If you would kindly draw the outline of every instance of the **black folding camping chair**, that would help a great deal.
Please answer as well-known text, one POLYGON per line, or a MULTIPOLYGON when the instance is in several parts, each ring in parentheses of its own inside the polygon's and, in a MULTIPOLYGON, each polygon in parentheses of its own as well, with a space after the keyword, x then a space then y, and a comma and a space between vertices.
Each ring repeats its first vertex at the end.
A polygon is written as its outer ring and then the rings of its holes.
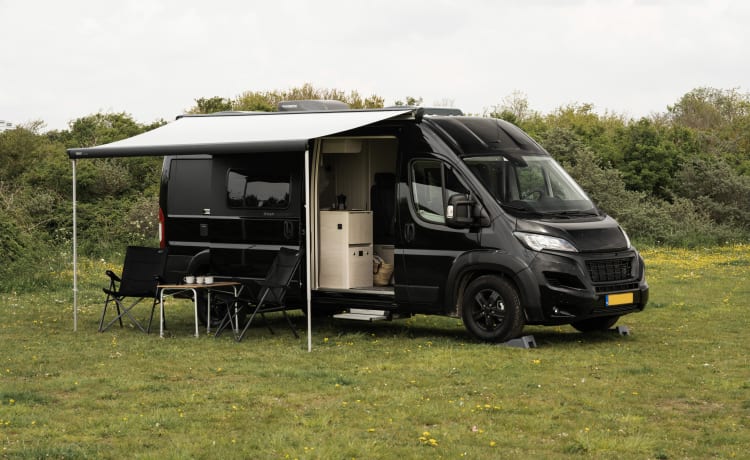
POLYGON ((252 311, 243 329, 239 334, 235 334, 235 338, 238 342, 242 340, 253 321, 257 316, 261 317, 271 333, 275 333, 265 317, 265 313, 274 312, 281 312, 287 322, 295 337, 300 338, 294 326, 286 311, 289 307, 285 304, 285 297, 293 276, 300 264, 301 258, 301 251, 284 247, 281 247, 270 267, 264 280, 259 282, 257 292, 251 300, 234 302, 234 308, 228 308, 225 318, 217 330, 216 335, 220 334, 222 330, 229 326, 233 328, 235 324, 239 326, 238 318, 244 316, 248 310, 252 311))
POLYGON ((163 275, 167 253, 166 249, 134 246, 127 247, 121 278, 108 269, 105 274, 110 278, 109 288, 102 289, 107 294, 99 325, 99 332, 103 332, 117 322, 123 327, 122 317, 127 316, 130 321, 143 332, 149 332, 150 330, 156 305, 159 301, 157 286, 160 282, 163 275), (147 329, 142 325, 130 311, 146 299, 152 299, 151 314, 147 329), (105 325, 105 317, 112 302, 116 308, 117 315, 105 325), (128 306, 125 302, 126 298, 135 299, 128 306))

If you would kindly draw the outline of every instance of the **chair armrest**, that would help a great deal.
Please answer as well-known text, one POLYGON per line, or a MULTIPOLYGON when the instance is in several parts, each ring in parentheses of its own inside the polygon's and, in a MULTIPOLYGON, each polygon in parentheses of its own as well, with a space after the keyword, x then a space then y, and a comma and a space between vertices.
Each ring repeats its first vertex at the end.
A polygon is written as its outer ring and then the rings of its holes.
POLYGON ((112 280, 117 282, 121 282, 121 281, 120 277, 110 270, 106 270, 106 275, 112 279, 112 280))

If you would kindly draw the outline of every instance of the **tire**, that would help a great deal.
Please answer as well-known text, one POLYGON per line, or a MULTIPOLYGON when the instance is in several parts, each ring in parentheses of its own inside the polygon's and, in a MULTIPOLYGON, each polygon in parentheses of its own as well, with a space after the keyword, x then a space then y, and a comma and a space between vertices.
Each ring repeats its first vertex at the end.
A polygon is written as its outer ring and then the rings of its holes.
POLYGON ((580 332, 588 333, 586 332, 606 331, 616 324, 620 317, 619 314, 615 316, 596 317, 576 322, 570 325, 580 332))
POLYGON ((484 341, 493 342, 503 342, 518 337, 522 332, 524 325, 524 315, 517 290, 508 280, 494 275, 483 275, 471 282, 463 295, 462 310, 462 320, 467 330, 476 337, 484 341))

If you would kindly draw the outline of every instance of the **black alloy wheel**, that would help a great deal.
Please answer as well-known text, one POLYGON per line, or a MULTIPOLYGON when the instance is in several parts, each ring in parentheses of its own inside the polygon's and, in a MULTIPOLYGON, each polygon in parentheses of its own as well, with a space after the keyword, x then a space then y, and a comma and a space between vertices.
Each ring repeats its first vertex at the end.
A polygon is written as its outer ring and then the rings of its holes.
POLYGON ((524 316, 517 290, 509 281, 501 277, 493 275, 483 275, 471 282, 464 293, 462 309, 462 317, 464 324, 468 331, 481 340, 493 342, 505 342, 520 335, 524 325, 524 316))

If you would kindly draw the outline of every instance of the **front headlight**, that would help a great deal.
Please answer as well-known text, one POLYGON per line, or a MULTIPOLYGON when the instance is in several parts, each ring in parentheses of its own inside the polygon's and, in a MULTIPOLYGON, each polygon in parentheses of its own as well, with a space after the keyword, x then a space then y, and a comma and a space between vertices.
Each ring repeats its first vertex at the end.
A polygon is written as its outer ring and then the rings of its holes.
POLYGON ((535 251, 541 251, 546 249, 570 252, 578 252, 574 245, 565 239, 546 235, 521 232, 514 232, 514 235, 528 248, 535 251))

